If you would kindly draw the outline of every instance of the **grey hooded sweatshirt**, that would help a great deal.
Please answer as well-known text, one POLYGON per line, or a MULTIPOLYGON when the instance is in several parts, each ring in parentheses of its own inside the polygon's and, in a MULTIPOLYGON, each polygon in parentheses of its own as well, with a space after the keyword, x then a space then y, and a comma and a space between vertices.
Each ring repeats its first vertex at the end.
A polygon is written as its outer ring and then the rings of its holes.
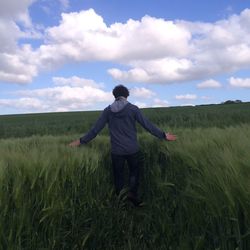
POLYGON ((97 136, 96 135, 104 128, 107 122, 109 129, 111 145, 111 153, 119 155, 126 155, 135 153, 139 151, 139 147, 137 139, 136 126, 136 121, 145 129, 153 135, 161 139, 165 139, 165 133, 159 129, 143 116, 139 108, 127 101, 127 99, 123 97, 118 97, 112 104, 105 108, 101 115, 97 121, 87 134, 80 138, 81 144, 85 144, 97 136))

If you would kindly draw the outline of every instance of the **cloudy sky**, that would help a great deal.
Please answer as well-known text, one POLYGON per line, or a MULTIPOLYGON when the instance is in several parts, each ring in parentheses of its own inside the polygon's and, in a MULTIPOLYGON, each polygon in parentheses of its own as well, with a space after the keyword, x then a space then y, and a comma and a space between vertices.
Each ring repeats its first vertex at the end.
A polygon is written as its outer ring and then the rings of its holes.
POLYGON ((116 84, 125 84, 130 90, 129 100, 140 107, 151 107, 193 105, 219 103, 230 99, 235 100, 250 101, 250 0, 212 0, 208 1, 194 0, 148 0, 144 1, 86 0, 0 0, 0 114, 8 114, 40 112, 89 110, 102 109, 114 100, 111 93, 116 84))

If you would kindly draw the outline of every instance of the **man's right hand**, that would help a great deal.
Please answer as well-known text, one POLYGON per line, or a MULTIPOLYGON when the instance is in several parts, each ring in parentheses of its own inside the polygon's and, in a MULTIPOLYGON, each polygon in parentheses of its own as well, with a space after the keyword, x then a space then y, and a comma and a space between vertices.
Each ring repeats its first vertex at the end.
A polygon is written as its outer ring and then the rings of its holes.
POLYGON ((174 135, 170 133, 165 133, 165 139, 168 141, 175 141, 177 139, 176 135, 174 135))
POLYGON ((72 142, 68 145, 71 147, 77 147, 81 145, 80 140, 76 140, 72 142))

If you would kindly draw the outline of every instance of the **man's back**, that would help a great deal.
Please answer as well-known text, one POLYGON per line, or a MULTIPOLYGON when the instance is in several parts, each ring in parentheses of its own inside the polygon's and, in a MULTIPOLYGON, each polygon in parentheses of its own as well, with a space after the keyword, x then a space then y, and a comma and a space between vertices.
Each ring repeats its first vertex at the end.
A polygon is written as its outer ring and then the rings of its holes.
POLYGON ((130 103, 124 98, 117 98, 112 104, 105 108, 101 115, 94 126, 92 128, 85 136, 80 139, 81 143, 84 144, 93 139, 104 126, 108 123, 110 135, 111 145, 111 153, 119 155, 126 155, 135 153, 139 150, 139 146, 137 141, 136 126, 136 121, 140 123, 146 130, 157 137, 161 139, 165 139, 165 133, 159 129, 146 119, 141 113, 138 107, 130 103))
POLYGON ((111 148, 112 153, 117 154, 131 154, 135 153, 139 150, 139 146, 137 141, 136 126, 136 119, 137 107, 134 105, 128 102, 119 110, 116 110, 114 107, 116 103, 115 101, 113 104, 107 107, 108 123, 110 133, 110 137, 112 149, 111 148))

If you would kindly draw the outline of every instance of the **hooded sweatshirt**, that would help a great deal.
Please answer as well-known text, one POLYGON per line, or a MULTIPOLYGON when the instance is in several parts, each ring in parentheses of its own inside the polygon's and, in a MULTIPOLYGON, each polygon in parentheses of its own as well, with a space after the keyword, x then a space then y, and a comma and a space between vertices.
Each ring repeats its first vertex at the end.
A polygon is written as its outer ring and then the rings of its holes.
POLYGON ((161 139, 165 139, 165 133, 159 129, 143 116, 139 108, 127 101, 127 99, 123 97, 118 97, 113 103, 104 109, 101 115, 90 131, 80 138, 80 143, 85 144, 94 138, 103 129, 106 124, 108 124, 111 144, 111 153, 119 155, 126 155, 133 154, 139 151, 139 147, 137 139, 136 122, 137 122, 145 129, 153 135, 161 139))

